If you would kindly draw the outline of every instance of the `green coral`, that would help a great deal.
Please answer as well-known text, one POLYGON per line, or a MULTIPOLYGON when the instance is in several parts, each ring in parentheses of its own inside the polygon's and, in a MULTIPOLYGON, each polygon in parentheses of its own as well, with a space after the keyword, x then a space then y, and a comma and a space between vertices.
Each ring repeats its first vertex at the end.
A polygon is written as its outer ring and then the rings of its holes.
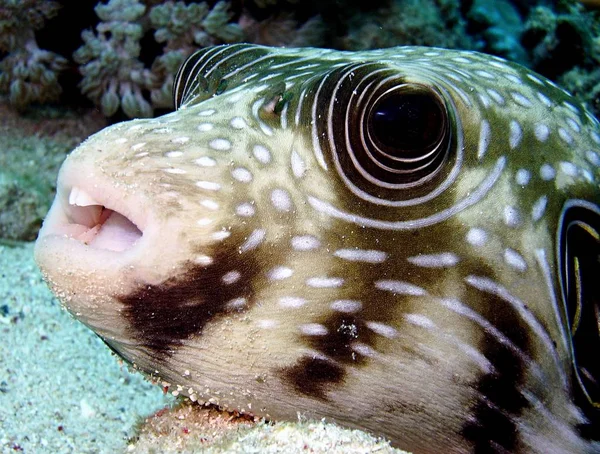
POLYGON ((83 76, 81 84, 82 91, 99 107, 106 116, 112 116, 120 109, 129 117, 148 117, 153 115, 154 108, 172 107, 171 90, 174 75, 184 59, 197 48, 222 43, 237 42, 243 40, 243 32, 237 24, 230 23, 232 16, 229 2, 219 1, 211 8, 205 2, 186 5, 183 1, 170 1, 148 8, 138 0, 111 0, 107 3, 96 5, 95 12, 101 20, 94 31, 88 30, 81 33, 85 44, 74 53, 74 60, 81 65, 80 71, 83 76), (140 41, 147 31, 155 28, 154 39, 164 45, 163 54, 155 59, 151 67, 147 69, 140 59, 141 48, 140 41))
POLYGON ((35 38, 35 30, 42 28, 46 20, 54 16, 59 8, 58 3, 53 1, 27 0, 22 1, 14 0, 0 0, 0 50, 7 54, 0 62, 0 93, 9 93, 9 102, 19 110, 23 109, 33 102, 44 102, 56 100, 62 91, 58 81, 58 75, 67 66, 67 60, 55 53, 40 49, 35 38))
POLYGON ((137 21, 144 15, 146 7, 137 0, 111 0, 106 4, 100 4, 95 7, 95 12, 102 21, 96 27, 96 33, 88 29, 81 34, 85 44, 72 55, 76 62, 81 64, 80 71, 82 75, 81 89, 95 104, 99 105, 106 116, 114 115, 120 107, 128 117, 151 117, 154 111, 143 95, 143 90, 150 90, 156 83, 155 78, 139 59, 141 50, 140 41, 143 35, 143 28, 137 21))
POLYGON ((152 67, 152 71, 159 81, 156 88, 151 91, 151 99, 154 107, 172 107, 171 93, 174 76, 186 57, 198 48, 217 44, 239 42, 244 39, 244 33, 238 24, 230 23, 233 15, 230 11, 230 3, 223 1, 217 2, 211 10, 206 3, 194 3, 187 5, 182 1, 175 2, 169 1, 152 8, 149 15, 150 22, 155 31, 154 35, 156 42, 165 43, 164 54, 156 58, 152 67))
POLYGON ((468 35, 466 29, 466 24, 460 12, 460 5, 455 0, 393 0, 390 5, 367 15, 355 15, 349 20, 348 27, 349 33, 342 41, 340 47, 350 50, 360 50, 391 47, 398 45, 414 45, 437 46, 452 48, 474 49, 475 45, 468 35))

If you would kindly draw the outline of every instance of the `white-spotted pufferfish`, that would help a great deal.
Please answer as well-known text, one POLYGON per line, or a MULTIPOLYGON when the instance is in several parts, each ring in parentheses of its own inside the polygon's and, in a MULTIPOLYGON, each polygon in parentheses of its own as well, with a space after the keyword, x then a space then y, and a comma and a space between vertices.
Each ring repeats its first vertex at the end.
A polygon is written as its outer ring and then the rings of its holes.
POLYGON ((194 399, 272 419, 325 418, 387 436, 396 445, 415 452, 600 452, 599 326, 600 322, 600 126, 579 102, 545 78, 496 57, 471 52, 415 47, 356 52, 310 49, 278 49, 242 44, 202 49, 187 60, 174 81, 176 111, 156 119, 140 119, 114 125, 87 139, 68 157, 59 174, 58 192, 36 244, 36 258, 49 284, 66 308, 130 363, 194 399))

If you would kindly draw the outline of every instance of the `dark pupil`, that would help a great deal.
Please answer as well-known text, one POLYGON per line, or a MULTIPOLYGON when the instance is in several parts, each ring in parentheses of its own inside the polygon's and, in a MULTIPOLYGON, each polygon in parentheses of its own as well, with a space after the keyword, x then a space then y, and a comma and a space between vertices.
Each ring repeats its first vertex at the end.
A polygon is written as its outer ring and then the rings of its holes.
POLYGON ((375 139, 385 146, 393 148, 403 152, 403 157, 409 157, 413 154, 417 156, 432 149, 439 141, 444 131, 444 118, 440 104, 427 93, 405 93, 393 93, 377 102, 372 111, 371 124, 373 134, 375 139))

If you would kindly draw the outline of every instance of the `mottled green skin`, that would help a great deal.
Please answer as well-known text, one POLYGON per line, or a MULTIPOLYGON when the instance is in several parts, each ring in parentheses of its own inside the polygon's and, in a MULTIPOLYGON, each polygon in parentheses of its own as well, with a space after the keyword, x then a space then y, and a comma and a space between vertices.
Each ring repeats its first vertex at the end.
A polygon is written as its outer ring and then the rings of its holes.
POLYGON ((179 110, 162 118, 118 124, 90 138, 69 156, 59 178, 59 194, 37 246, 37 259, 52 287, 68 308, 128 361, 194 398, 276 419, 295 419, 298 412, 387 435, 397 445, 415 452, 465 452, 500 448, 510 452, 592 451, 599 447, 583 437, 579 429, 593 427, 573 400, 572 344, 559 273, 556 238, 564 204, 575 198, 593 220, 599 213, 599 124, 567 93, 523 68, 483 54, 424 48, 400 48, 352 53, 307 49, 272 49, 256 46, 238 45, 204 49, 181 71, 174 91, 179 110), (438 173, 420 183, 406 186, 397 174, 360 173, 352 156, 368 167, 370 159, 360 152, 369 97, 382 82, 382 90, 405 84, 431 92, 446 111, 449 138, 438 173), (132 247, 116 253, 51 234, 60 209, 69 213, 68 200, 72 187, 82 188, 101 204, 129 218, 144 234, 132 247), (376 181, 386 177, 397 186, 376 181))

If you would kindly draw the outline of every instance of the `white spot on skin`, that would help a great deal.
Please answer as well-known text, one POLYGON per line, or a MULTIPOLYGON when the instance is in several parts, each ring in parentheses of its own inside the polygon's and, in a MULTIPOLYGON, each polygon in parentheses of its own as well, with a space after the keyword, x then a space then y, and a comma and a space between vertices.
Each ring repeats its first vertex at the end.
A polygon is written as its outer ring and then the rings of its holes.
POLYGON ((337 277, 314 277, 306 279, 306 283, 309 287, 318 288, 337 288, 341 287, 344 283, 344 279, 337 277))
POLYGON ((348 249, 341 249, 334 252, 334 256, 345 260, 352 261, 370 263, 381 263, 385 261, 387 257, 386 253, 382 251, 374 250, 348 249))
POLYGON ((417 266, 428 268, 440 268, 451 267, 455 265, 459 262, 459 258, 456 254, 450 253, 442 253, 438 254, 422 254, 415 256, 407 258, 407 261, 417 266))
POLYGON ((299 251, 310 251, 316 249, 320 247, 321 243, 319 239, 311 235, 304 235, 300 236, 296 236, 291 239, 291 245, 294 250, 299 251))
POLYGON ((195 182, 196 186, 202 189, 213 191, 217 191, 220 190, 221 186, 219 183, 207 181, 199 181, 195 182))
POLYGON ((579 133, 581 129, 579 123, 575 120, 572 118, 567 118, 566 123, 567 121, 568 126, 575 132, 579 133))
POLYGON ((210 210, 218 210, 219 206, 217 202, 214 201, 209 199, 205 199, 200 202, 200 205, 210 210))
POLYGON ((189 137, 183 136, 181 137, 177 137, 172 139, 171 142, 177 144, 183 144, 187 143, 190 139, 189 137))
POLYGON ((409 314, 404 314, 403 319, 404 317, 405 321, 415 326, 426 329, 432 329, 436 328, 435 323, 430 319, 422 314, 408 313, 409 314))
POLYGON ((550 130, 548 126, 544 124, 536 124, 534 128, 534 134, 537 140, 541 142, 545 142, 548 138, 550 133, 550 130))
POLYGON ((237 270, 233 270, 226 273, 222 276, 221 281, 226 285, 230 285, 238 281, 241 277, 241 273, 237 270))
POLYGON ((222 230, 215 232, 210 235, 211 239, 218 241, 221 241, 229 237, 231 234, 229 231, 225 230, 222 230))
POLYGON ((255 145, 253 148, 253 154, 256 159, 261 163, 264 164, 268 164, 271 160, 271 153, 265 146, 261 145, 255 145))
POLYGON ((299 329, 302 334, 309 336, 324 336, 328 334, 328 331, 326 327, 320 324, 316 323, 310 323, 304 324, 299 326, 299 329))
POLYGON ((476 74, 484 78, 492 80, 496 77, 492 74, 486 71, 482 70, 478 70, 474 72, 476 73, 476 74))
POLYGON ((146 145, 146 142, 141 142, 143 143, 137 143, 131 146, 131 149, 132 151, 136 151, 142 148, 146 145))
POLYGON ((543 93, 539 92, 536 94, 538 98, 544 105, 548 107, 552 107, 553 105, 552 101, 546 96, 543 93))
POLYGON ((295 297, 288 296, 284 297, 279 298, 279 304, 281 307, 288 308, 298 308, 303 306, 308 302, 303 298, 299 297, 295 297))
POLYGON ((240 297, 239 298, 235 298, 229 301, 225 304, 225 307, 230 310, 240 310, 244 308, 246 306, 247 302, 246 298, 240 297))
POLYGON ((213 114, 217 111, 214 109, 209 109, 207 110, 199 111, 198 116, 204 116, 202 117, 209 116, 213 115, 213 114))
POLYGON ((481 102, 485 108, 489 108, 491 104, 491 99, 487 95, 483 93, 479 93, 478 95, 481 102))
POLYGON ((479 139, 477 156, 480 161, 485 155, 487 151, 490 141, 490 137, 491 131, 489 122, 486 120, 482 120, 480 128, 480 134, 479 139))
POLYGON ((370 357, 374 357, 378 354, 377 353, 374 349, 367 345, 362 343, 353 343, 351 347, 354 352, 363 356, 370 357))
POLYGON ((527 264, 525 260, 519 253, 512 249, 508 248, 504 251, 504 259, 506 264, 518 271, 523 272, 527 270, 527 264))
POLYGON ((238 249, 238 253, 244 253, 255 249, 262 244, 266 236, 266 231, 263 229, 256 229, 250 234, 246 240, 238 249))
POLYGON ((330 305, 331 309, 338 312, 347 313, 354 313, 360 311, 362 308, 362 304, 360 301, 352 300, 335 300, 330 305))
POLYGON ((271 193, 271 202, 277 211, 287 212, 291 211, 292 207, 292 202, 289 194, 286 190, 277 188, 279 189, 274 189, 271 193))
POLYGON ((293 175, 297 178, 301 178, 304 176, 306 169, 306 165, 296 150, 292 150, 291 157, 291 166, 293 175))
POLYGON ((268 279, 273 280, 283 280, 288 278, 292 276, 293 275, 293 271, 291 268, 283 266, 277 266, 269 271, 267 274, 268 279))
POLYGON ((509 227, 516 227, 520 225, 521 221, 521 217, 520 213, 518 209, 512 206, 506 206, 504 209, 504 223, 509 227))
POLYGON ((511 95, 512 99, 519 105, 523 107, 528 108, 532 106, 532 104, 530 100, 526 97, 521 94, 516 92, 512 92, 511 95))
POLYGON ((373 321, 367 321, 365 324, 370 330, 377 334, 390 339, 394 338, 398 336, 398 331, 394 328, 388 325, 379 322, 373 321))
POLYGON ((488 88, 486 91, 495 102, 500 105, 504 105, 505 103, 504 97, 499 94, 496 90, 488 88))
POLYGON ((276 328, 279 324, 279 322, 275 320, 269 319, 259 319, 261 320, 257 320, 256 325, 258 328, 265 329, 271 329, 276 328))
POLYGON ((511 149, 518 147, 522 139, 522 129, 519 123, 512 119, 510 123, 509 144, 511 149))
POLYGON ((235 129, 243 129, 247 127, 246 121, 243 118, 239 117, 234 117, 230 122, 231 127, 235 129))
POLYGON ((116 138, 115 143, 120 144, 126 143, 129 140, 126 138, 122 137, 117 139, 116 138))
POLYGON ((213 263, 213 259, 211 257, 204 255, 198 255, 200 256, 196 256, 194 260, 195 263, 200 265, 207 266, 213 263))
POLYGON ((212 140, 209 142, 209 147, 215 150, 220 151, 228 151, 232 148, 232 143, 227 139, 221 138, 217 138, 212 140))
POLYGON ((175 158, 179 157, 183 155, 183 152, 179 151, 172 151, 165 153, 165 155, 168 158, 175 158))
POLYGON ((199 165, 203 167, 214 167, 216 164, 216 160, 210 157, 203 157, 196 159, 194 162, 199 165))
POLYGON ((593 151, 587 151, 586 154, 586 160, 592 164, 596 166, 600 166, 600 156, 596 153, 593 151))
POLYGON ((578 173, 578 168, 573 163, 569 162, 560 162, 559 164, 559 168, 561 172, 568 176, 572 177, 576 177, 578 173))
POLYGON ((244 183, 248 183, 252 181, 253 177, 251 172, 245 168, 241 167, 240 167, 233 169, 231 172, 232 176, 236 181, 244 183))
POLYGON ((473 246, 481 247, 485 245, 487 241, 487 234, 485 230, 478 228, 471 228, 466 236, 466 241, 473 246))
POLYGON ((212 124, 208 123, 202 123, 198 125, 197 130, 201 132, 207 132, 212 130, 214 126, 212 124))
POLYGON ((527 185, 529 182, 531 178, 531 174, 528 170, 524 169, 520 169, 516 172, 515 179, 517 183, 517 184, 523 187, 527 185))
POLYGON ((573 143, 573 139, 572 137, 567 130, 563 128, 559 128, 558 130, 559 136, 566 144, 570 144, 569 145, 573 143))
POLYGON ((245 217, 250 217, 254 215, 255 213, 255 209, 253 205, 253 204, 245 202, 246 203, 239 204, 236 208, 236 213, 238 216, 245 217))
POLYGON ((391 280, 380 280, 375 282, 375 287, 378 289, 396 294, 404 295, 421 296, 426 295, 427 292, 422 288, 418 286, 402 281, 391 280))
POLYGON ((179 168, 166 168, 168 169, 163 169, 164 172, 172 174, 184 174, 188 173, 184 170, 179 168))
POLYGON ((197 223, 200 226, 205 226, 209 225, 213 223, 213 219, 207 218, 202 218, 198 220, 197 223))
POLYGON ((536 222, 540 220, 544 214, 547 206, 547 198, 546 196, 542 196, 535 202, 532 208, 532 218, 534 222, 536 222))
POLYGON ((556 175, 556 173, 554 169, 551 165, 547 164, 543 164, 540 169, 540 175, 541 179, 545 181, 549 181, 554 179, 556 175))
POLYGON ((140 152, 135 155, 136 158, 141 158, 149 155, 149 152, 140 152))

